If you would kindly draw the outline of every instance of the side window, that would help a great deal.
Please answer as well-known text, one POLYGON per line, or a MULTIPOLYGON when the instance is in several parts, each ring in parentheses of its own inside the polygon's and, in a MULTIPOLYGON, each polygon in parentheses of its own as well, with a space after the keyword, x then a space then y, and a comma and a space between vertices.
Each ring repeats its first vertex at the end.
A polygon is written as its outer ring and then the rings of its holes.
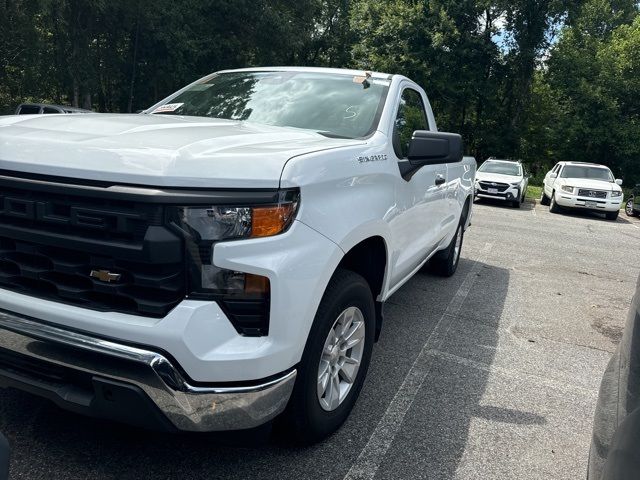
POLYGON ((40 107, 35 105, 24 105, 20 107, 19 115, 34 114, 39 114, 40 112, 40 107))
POLYGON ((560 164, 556 164, 556 165, 552 171, 552 173, 558 173, 558 172, 560 168, 560 164))
POLYGON ((403 91, 401 96, 394 128, 393 146, 396 153, 400 158, 406 158, 408 154, 409 143, 415 130, 428 130, 427 116, 421 95, 415 90, 408 88, 403 91))
POLYGON ((43 112, 45 114, 56 114, 61 113, 60 111, 54 108, 50 107, 44 107, 43 112))

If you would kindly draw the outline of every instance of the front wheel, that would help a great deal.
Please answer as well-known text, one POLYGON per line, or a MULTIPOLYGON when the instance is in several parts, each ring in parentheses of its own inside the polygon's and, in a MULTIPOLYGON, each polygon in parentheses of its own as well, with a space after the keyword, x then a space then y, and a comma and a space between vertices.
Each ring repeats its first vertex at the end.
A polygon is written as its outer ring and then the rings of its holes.
POLYGON ((435 273, 441 276, 448 277, 452 276, 456 270, 459 262, 464 236, 464 221, 461 220, 454 236, 448 247, 440 252, 436 253, 430 262, 430 266, 435 273))
POLYGON ((546 206, 548 206, 550 202, 550 200, 548 196, 544 193, 544 187, 543 185, 540 201, 541 205, 546 206))
POLYGON ((631 217, 639 215, 635 212, 634 207, 634 198, 629 198, 625 206, 625 211, 626 215, 631 217))
POLYGON ((617 220, 619 213, 619 211, 614 211, 616 212, 606 212, 606 219, 609 220, 617 220))
POLYGON ((550 207, 549 210, 551 213, 558 213, 560 212, 560 208, 556 202, 555 196, 555 192, 553 192, 551 197, 549 207, 550 207))
POLYGON ((349 415, 360 393, 369 365, 374 341, 375 323, 374 299, 368 283, 362 276, 350 271, 341 269, 336 271, 327 288, 320 304, 299 365, 297 380, 284 419, 287 429, 299 443, 308 444, 321 440, 337 430, 349 415))

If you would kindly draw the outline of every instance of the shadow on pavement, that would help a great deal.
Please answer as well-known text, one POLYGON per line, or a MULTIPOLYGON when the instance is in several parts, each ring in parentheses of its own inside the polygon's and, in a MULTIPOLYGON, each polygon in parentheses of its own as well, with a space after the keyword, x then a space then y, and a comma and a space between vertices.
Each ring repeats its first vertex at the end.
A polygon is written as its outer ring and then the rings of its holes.
POLYGON ((515 211, 521 210, 525 211, 529 211, 535 208, 535 203, 532 199, 527 199, 521 204, 520 208, 516 208, 509 202, 504 201, 500 200, 495 200, 487 198, 479 198, 473 202, 476 204, 485 205, 495 207, 502 208, 515 211))
POLYGON ((467 449, 482 448, 484 440, 470 432, 475 422, 496 422, 520 425, 538 425, 547 422, 544 418, 532 413, 515 410, 483 401, 498 342, 498 329, 503 311, 509 284, 509 274, 508 270, 480 263, 473 284, 460 310, 456 315, 443 342, 432 354, 432 363, 425 382, 405 419, 403 428, 395 440, 376 479, 389 479, 398 478, 398 472, 402 472, 402 478, 453 479, 467 449))

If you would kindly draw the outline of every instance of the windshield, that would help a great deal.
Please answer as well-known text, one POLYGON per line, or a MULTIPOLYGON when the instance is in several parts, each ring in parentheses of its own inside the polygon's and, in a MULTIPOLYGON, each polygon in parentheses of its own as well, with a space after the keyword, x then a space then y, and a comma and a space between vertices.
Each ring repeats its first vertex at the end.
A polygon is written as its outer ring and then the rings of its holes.
POLYGON ((513 176, 517 176, 521 175, 521 167, 518 163, 485 161, 478 170, 479 172, 508 175, 513 176))
POLYGON ((331 136, 354 138, 367 136, 375 131, 388 89, 390 81, 369 78, 338 74, 299 72, 234 72, 215 75, 193 85, 178 95, 170 98, 150 113, 206 117, 253 122, 267 125, 293 127, 312 130, 331 136))
POLYGON ((614 180, 613 176, 609 169, 597 167, 574 165, 566 165, 560 174, 560 178, 580 178, 613 182, 614 180))

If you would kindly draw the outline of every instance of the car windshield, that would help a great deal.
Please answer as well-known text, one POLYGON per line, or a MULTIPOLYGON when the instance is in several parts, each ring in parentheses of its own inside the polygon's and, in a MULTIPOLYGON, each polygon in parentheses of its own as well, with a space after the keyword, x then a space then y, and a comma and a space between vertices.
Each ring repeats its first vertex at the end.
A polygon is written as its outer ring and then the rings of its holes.
POLYGON ((351 138, 365 137, 375 131, 388 90, 390 81, 342 74, 279 71, 281 72, 235 72, 216 74, 189 87, 181 93, 169 98, 150 113, 209 117, 223 119, 254 122, 267 125, 293 127, 312 130, 331 136, 351 138))
POLYGON ((479 172, 499 174, 515 176, 521 175, 521 167, 518 163, 503 162, 485 161, 478 170, 479 172))
POLYGON ((613 182, 614 180, 613 176, 610 170, 606 168, 575 165, 566 165, 560 174, 560 178, 580 178, 613 182))

